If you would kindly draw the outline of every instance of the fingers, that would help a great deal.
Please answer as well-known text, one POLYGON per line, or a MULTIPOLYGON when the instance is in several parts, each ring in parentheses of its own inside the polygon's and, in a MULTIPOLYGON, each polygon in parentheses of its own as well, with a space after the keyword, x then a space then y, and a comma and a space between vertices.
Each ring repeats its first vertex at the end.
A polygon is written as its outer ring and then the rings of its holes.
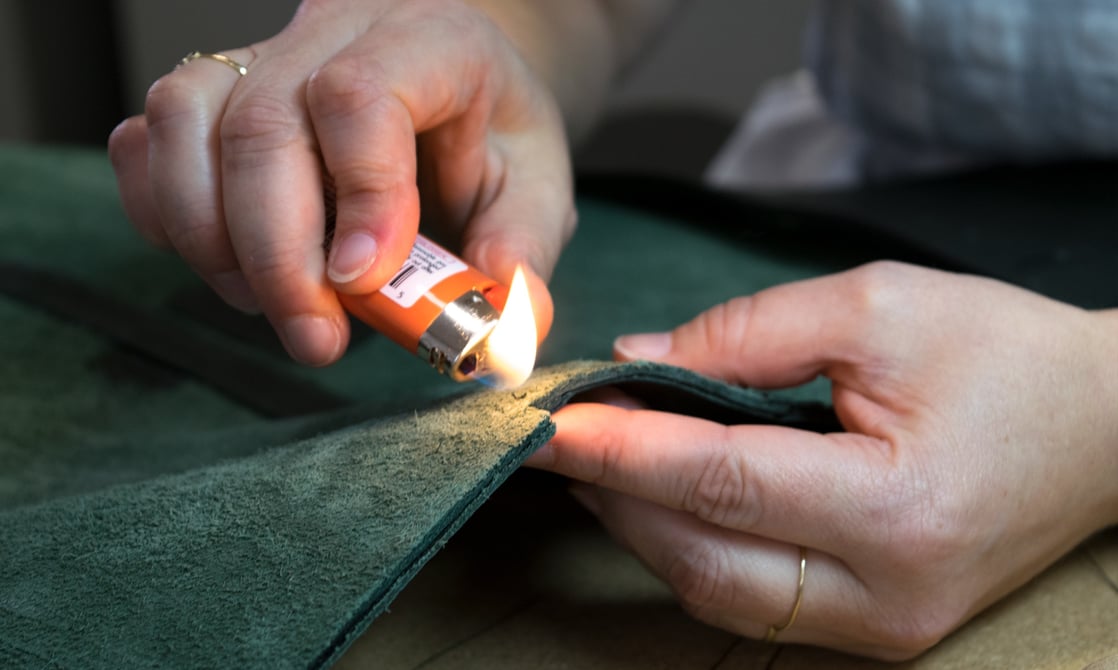
MULTIPOLYGON (((419 198, 416 186, 415 134, 419 129, 414 113, 398 95, 395 87, 403 84, 404 73, 397 72, 397 54, 386 59, 380 50, 392 51, 389 45, 378 39, 385 31, 369 32, 372 44, 360 41, 342 51, 314 73, 307 85, 307 104, 326 169, 334 179, 337 211, 336 229, 328 263, 328 277, 340 290, 356 294, 369 293, 383 286, 406 260, 419 226, 419 198)), ((402 59, 415 55, 423 64, 424 56, 414 54, 402 43, 408 54, 398 54, 402 59)), ((439 75, 429 72, 413 73, 423 78, 439 75)))
POLYGON ((299 122, 299 115, 268 93, 257 93, 241 107, 231 108, 222 125, 222 168, 225 211, 231 224, 229 231, 238 261, 265 311, 291 356, 308 365, 324 365, 338 359, 348 340, 348 325, 333 290, 325 283, 325 260, 322 245, 324 225, 320 170, 317 156, 299 122))
POLYGON ((557 431, 553 439, 525 463, 641 498, 728 529, 764 536, 789 543, 810 545, 840 555, 853 546, 862 550, 876 542, 882 531, 878 526, 885 504, 881 491, 891 491, 887 447, 873 438, 851 434, 823 435, 775 426, 725 426, 700 419, 652 411, 574 403, 554 414, 557 431), (865 491, 865 481, 878 481, 880 490, 865 491))
MULTIPOLYGON (((691 515, 630 496, 591 486, 576 486, 571 492, 596 516, 615 539, 638 556, 651 572, 669 585, 687 611, 700 620, 756 639, 764 639, 770 625, 787 623, 796 600, 799 580, 800 554, 797 546, 730 530, 704 522, 691 515)), ((841 563, 824 552, 808 549, 799 611, 793 624, 779 633, 779 641, 809 643, 862 653, 878 651, 862 643, 866 633, 860 629, 872 602, 861 583, 841 563)))
POLYGON ((895 286, 903 284, 901 276, 912 271, 896 263, 876 263, 839 274, 779 286, 716 306, 671 332, 619 337, 614 346, 616 356, 622 360, 647 359, 682 366, 713 377, 757 387, 784 387, 805 383, 821 373, 834 378, 857 365, 862 381, 858 388, 870 386, 882 357, 902 343, 884 341, 886 326, 909 317, 916 305, 896 300, 895 286))
POLYGON ((325 222, 321 161, 311 125, 304 108, 303 88, 309 69, 307 64, 325 56, 314 51, 326 48, 312 43, 300 50, 287 47, 293 36, 284 36, 259 47, 260 55, 249 74, 238 85, 229 100, 220 124, 221 192, 230 238, 238 262, 261 305, 291 357, 308 365, 326 365, 340 357, 349 338, 348 322, 333 290, 326 281, 325 255, 322 248, 325 222))
MULTIPOLYGON (((517 266, 525 267, 540 340, 549 332, 553 318, 553 304, 547 285, 561 253, 575 232, 577 220, 568 147, 559 112, 550 98, 528 96, 523 100, 494 111, 497 117, 509 109, 530 110, 523 115, 533 120, 531 132, 519 132, 522 119, 497 119, 495 126, 509 128, 510 132, 492 135, 485 156, 484 180, 477 188, 469 221, 462 238, 463 253, 466 259, 491 276, 508 284, 517 266)), ((431 181, 447 203, 464 203, 469 190, 464 178, 470 171, 438 169, 431 181)), ((432 135, 431 144, 443 146, 443 154, 457 154, 449 148, 462 141, 458 126, 470 124, 469 116, 459 124, 452 124, 432 135)), ((510 96, 532 90, 530 86, 514 85, 510 96)), ((426 164, 438 167, 440 162, 429 160, 426 164)), ((468 138, 469 130, 460 133, 468 138)))
POLYGON ((330 59, 311 76, 306 91, 308 110, 327 170, 333 177, 336 189, 337 223, 327 273, 338 289, 359 295, 379 289, 405 261, 419 226, 419 196, 416 184, 416 135, 469 112, 480 118, 481 131, 457 151, 466 156, 442 155, 437 157, 467 171, 476 188, 485 165, 475 158, 485 152, 485 110, 478 107, 482 77, 470 58, 460 57, 483 45, 463 45, 470 37, 455 33, 453 22, 437 15, 419 16, 405 8, 380 18, 373 28, 330 59))
MULTIPOLYGON (((308 106, 325 162, 337 185, 338 219, 328 270, 331 280, 344 292, 362 293, 378 289, 405 260, 418 224, 416 137, 420 140, 424 210, 451 225, 463 237, 464 257, 506 284, 518 263, 527 265, 539 278, 547 278, 574 225, 569 164, 561 120, 548 99, 534 91, 529 72, 488 22, 466 13, 448 14, 410 6, 380 19, 374 29, 332 58, 312 76, 307 89, 308 106)), ((550 323, 550 299, 539 280, 534 293, 544 321, 550 323)))
POLYGON ((163 228, 148 178, 148 134, 146 120, 141 116, 134 116, 127 119, 116 127, 110 136, 108 146, 110 159, 116 174, 121 201, 128 219, 148 242, 160 248, 169 248, 171 244, 163 228))
POLYGON ((434 201, 466 231, 467 257, 494 278, 508 283, 518 262, 526 264, 541 337, 550 327, 552 308, 545 281, 574 226, 571 180, 561 122, 555 107, 501 34, 481 13, 456 3, 388 3, 356 9, 336 4, 307 4, 280 35, 251 49, 226 52, 251 70, 242 78, 228 65, 200 57, 162 79, 149 95, 146 124, 128 123, 114 136, 114 156, 132 156, 122 168, 122 198, 140 230, 158 243, 161 229, 173 246, 228 302, 244 309, 262 308, 295 359, 318 366, 336 360, 348 341, 348 326, 334 289, 359 294, 376 290, 402 265, 413 243, 419 220, 416 143, 419 134, 430 149, 434 201), (328 260, 323 253, 323 173, 332 175, 337 199, 337 227, 328 260), (147 135, 146 176, 137 154, 147 135))
POLYGON ((577 223, 564 144, 556 150, 554 139, 531 137, 513 140, 505 144, 509 161, 499 194, 475 215, 463 238, 464 256, 481 270, 508 285, 517 264, 525 267, 540 339, 548 333, 553 319, 553 303, 546 284, 562 250, 574 232, 577 223))
MULTIPOLYGON (((231 68, 210 59, 195 59, 163 77, 152 86, 146 100, 148 148, 148 181, 159 219, 168 239, 185 261, 231 305, 249 312, 258 310, 253 293, 241 272, 227 232, 221 197, 221 169, 219 164, 216 128, 230 94, 241 76, 231 68)), ((231 58, 248 64, 252 57, 246 49, 229 52, 231 58)))

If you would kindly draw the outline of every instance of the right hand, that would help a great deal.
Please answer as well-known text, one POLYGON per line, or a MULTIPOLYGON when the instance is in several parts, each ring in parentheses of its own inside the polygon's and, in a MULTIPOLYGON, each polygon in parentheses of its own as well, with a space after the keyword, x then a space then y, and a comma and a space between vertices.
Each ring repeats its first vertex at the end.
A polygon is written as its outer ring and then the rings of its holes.
POLYGON ((458 0, 305 0, 286 29, 264 42, 223 53, 250 69, 246 77, 211 59, 197 59, 167 74, 151 86, 144 115, 128 118, 111 134, 109 148, 126 214, 149 242, 176 250, 227 303, 246 311, 263 310, 293 358, 309 365, 325 365, 339 358, 349 341, 348 323, 335 291, 362 294, 378 290, 405 261, 418 229, 420 205, 460 242, 464 259, 506 284, 518 263, 526 265, 541 335, 550 328, 552 305, 545 283, 576 224, 569 159, 560 113, 552 96, 488 16, 458 0), (334 177, 337 195, 337 227, 329 259, 323 254, 323 174, 334 177))

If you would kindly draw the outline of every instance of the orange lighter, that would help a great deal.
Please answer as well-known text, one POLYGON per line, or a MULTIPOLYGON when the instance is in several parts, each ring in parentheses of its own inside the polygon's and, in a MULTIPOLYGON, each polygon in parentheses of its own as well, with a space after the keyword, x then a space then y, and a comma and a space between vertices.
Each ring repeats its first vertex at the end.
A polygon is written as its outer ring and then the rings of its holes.
MULTIPOLYGON (((408 258, 387 284, 378 291, 364 295, 338 294, 343 306, 355 316, 428 362, 439 372, 457 381, 476 380, 497 388, 512 388, 524 382, 534 367, 537 343, 534 317, 523 273, 518 269, 512 283, 512 291, 422 235, 418 235, 408 258), (501 320, 506 310, 513 318, 501 320)), ((328 174, 324 174, 324 199, 326 226, 324 247, 328 250, 332 241, 336 220, 336 197, 334 179, 328 174)))
POLYGON ((339 294, 342 303, 352 314, 431 364, 436 370, 458 381, 484 378, 488 372, 485 342, 498 322, 508 294, 507 288, 425 237, 419 234, 406 262, 387 284, 376 292, 364 295, 339 294))

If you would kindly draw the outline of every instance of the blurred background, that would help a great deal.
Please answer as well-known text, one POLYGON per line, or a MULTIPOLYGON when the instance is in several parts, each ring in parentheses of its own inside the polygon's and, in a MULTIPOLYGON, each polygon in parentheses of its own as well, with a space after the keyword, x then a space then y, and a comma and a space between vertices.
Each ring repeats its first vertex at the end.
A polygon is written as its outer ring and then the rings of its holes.
MULTIPOLYGON (((0 0, 0 141, 103 145, 111 129, 124 117, 141 111, 147 87, 191 50, 219 51, 261 40, 281 30, 295 9, 296 0, 0 0)), ((629 71, 609 102, 608 117, 622 118, 636 110, 687 109, 732 122, 740 115, 766 79, 793 70, 800 61, 801 33, 811 0, 752 1, 740 0, 690 0, 639 65, 629 71)))

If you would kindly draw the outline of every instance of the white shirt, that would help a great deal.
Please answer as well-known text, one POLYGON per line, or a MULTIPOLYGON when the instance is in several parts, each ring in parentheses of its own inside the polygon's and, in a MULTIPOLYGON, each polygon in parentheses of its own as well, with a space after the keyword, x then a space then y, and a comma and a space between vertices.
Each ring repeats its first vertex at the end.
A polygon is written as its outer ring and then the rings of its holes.
POLYGON ((712 184, 741 188, 778 188, 833 186, 987 162, 1034 161, 1084 157, 1118 157, 1118 0, 832 0, 818 4, 807 34, 807 70, 769 86, 706 173, 712 184))

